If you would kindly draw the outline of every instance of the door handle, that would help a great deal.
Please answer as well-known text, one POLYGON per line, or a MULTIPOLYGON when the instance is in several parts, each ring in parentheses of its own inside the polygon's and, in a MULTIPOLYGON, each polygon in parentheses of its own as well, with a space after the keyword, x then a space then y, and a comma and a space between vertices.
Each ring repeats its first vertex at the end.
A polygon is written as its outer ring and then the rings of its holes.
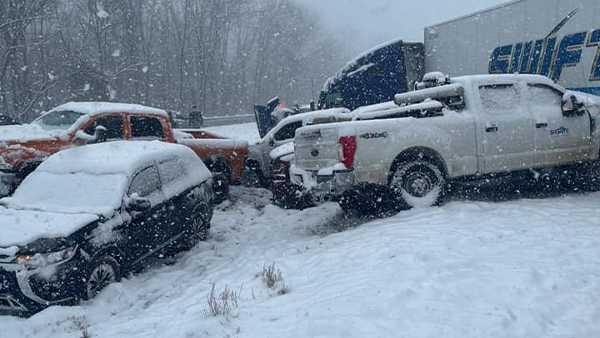
POLYGON ((539 129, 546 128, 548 127, 548 123, 544 122, 539 122, 541 123, 536 123, 536 128, 539 129))
POLYGON ((498 126, 495 124, 490 124, 486 125, 486 132, 498 132, 498 126))

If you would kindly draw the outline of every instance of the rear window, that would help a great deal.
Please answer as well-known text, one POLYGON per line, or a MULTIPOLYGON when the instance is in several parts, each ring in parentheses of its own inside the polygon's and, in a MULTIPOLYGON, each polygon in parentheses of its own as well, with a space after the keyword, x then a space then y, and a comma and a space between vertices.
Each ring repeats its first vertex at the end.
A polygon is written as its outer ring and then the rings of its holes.
POLYGON ((154 117, 140 116, 131 116, 130 119, 132 135, 133 138, 139 138, 160 139, 164 138, 163 127, 159 119, 154 117))

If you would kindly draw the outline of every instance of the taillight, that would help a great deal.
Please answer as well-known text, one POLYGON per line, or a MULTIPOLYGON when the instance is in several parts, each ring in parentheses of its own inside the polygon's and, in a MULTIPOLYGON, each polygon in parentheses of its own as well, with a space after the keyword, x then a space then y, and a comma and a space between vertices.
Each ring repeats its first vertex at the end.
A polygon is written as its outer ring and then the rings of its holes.
POLYGON ((339 138, 339 143, 341 146, 341 162, 345 165, 347 169, 353 168, 354 161, 357 148, 356 136, 344 136, 339 138))

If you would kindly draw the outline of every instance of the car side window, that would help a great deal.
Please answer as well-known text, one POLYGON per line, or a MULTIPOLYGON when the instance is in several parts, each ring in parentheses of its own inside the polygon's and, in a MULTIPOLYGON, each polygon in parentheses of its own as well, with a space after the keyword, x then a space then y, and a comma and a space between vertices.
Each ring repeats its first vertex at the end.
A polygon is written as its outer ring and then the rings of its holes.
POLYGON ((145 116, 130 116, 130 122, 131 126, 132 138, 162 139, 164 136, 163 127, 161 122, 158 118, 145 116))
POLYGON ((110 116, 105 116, 96 118, 94 122, 84 130, 85 134, 94 135, 97 127, 100 126, 106 128, 106 136, 107 140, 123 139, 123 128, 124 124, 123 121, 123 117, 119 115, 114 115, 110 116))
POLYGON ((165 185, 172 182, 176 181, 182 177, 186 175, 185 167, 179 160, 175 159, 171 159, 162 162, 158 164, 160 175, 162 181, 165 185))
POLYGON ((289 124, 283 127, 274 135, 274 139, 277 141, 282 141, 292 139, 295 137, 295 131, 300 128, 302 127, 302 121, 298 121, 289 124))
POLYGON ((151 166, 139 172, 133 179, 130 185, 128 193, 129 196, 136 194, 140 197, 147 197, 151 195, 160 191, 161 182, 159 176, 159 172, 155 166, 151 166))
POLYGON ((496 84, 494 85, 487 85, 479 87, 479 89, 482 106, 486 113, 493 115, 501 115, 515 113, 519 105, 520 97, 518 88, 513 84, 496 84))
POLYGON ((528 84, 530 97, 530 101, 533 105, 547 107, 561 107, 563 94, 558 90, 549 86, 542 84, 528 84))

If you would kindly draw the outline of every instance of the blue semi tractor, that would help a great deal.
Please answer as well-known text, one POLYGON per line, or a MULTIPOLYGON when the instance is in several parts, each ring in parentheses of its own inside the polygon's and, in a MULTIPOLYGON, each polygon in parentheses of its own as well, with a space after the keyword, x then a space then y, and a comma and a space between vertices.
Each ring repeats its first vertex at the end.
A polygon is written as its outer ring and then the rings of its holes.
POLYGON ((378 46, 362 54, 347 64, 333 77, 327 80, 319 96, 318 104, 310 104, 311 109, 289 108, 279 109, 279 98, 272 99, 265 105, 255 105, 255 113, 261 137, 265 135, 283 117, 316 109, 326 109, 344 107, 353 110, 359 107, 393 100, 395 94, 401 93, 413 89, 415 83, 421 80, 424 74, 424 45, 420 43, 407 43, 401 40, 396 40, 378 46))

